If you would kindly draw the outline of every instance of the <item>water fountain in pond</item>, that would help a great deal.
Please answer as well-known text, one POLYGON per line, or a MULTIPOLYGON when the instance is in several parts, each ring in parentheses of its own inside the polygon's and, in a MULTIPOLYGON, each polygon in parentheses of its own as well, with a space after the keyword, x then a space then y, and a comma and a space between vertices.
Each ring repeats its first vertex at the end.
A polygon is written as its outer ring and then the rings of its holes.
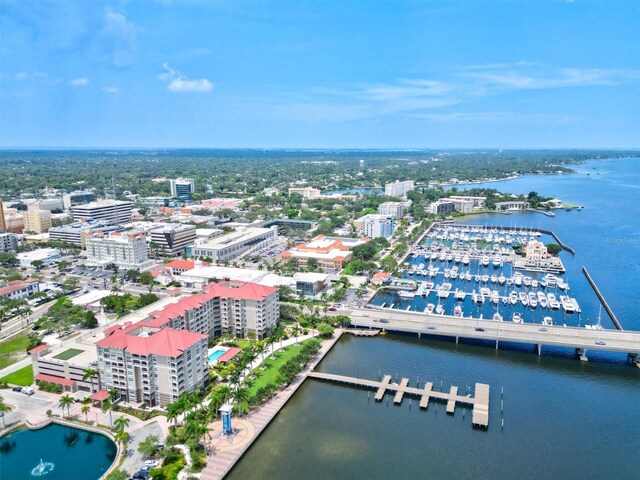
POLYGON ((37 477, 39 477, 47 474, 53 470, 54 468, 54 464, 50 462, 45 462, 44 463, 42 459, 40 459, 40 463, 35 467, 31 470, 31 475, 37 477))

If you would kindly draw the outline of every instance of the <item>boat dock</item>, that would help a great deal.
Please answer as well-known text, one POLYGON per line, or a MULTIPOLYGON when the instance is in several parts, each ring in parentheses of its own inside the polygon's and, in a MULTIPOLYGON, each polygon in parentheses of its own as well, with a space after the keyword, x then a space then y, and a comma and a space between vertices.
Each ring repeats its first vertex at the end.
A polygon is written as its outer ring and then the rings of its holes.
POLYGON ((379 402, 383 400, 387 392, 394 393, 393 403, 400 405, 405 395, 412 395, 420 398, 419 406, 423 409, 427 409, 431 398, 446 402, 446 410, 448 414, 454 414, 457 403, 473 406, 472 425, 487 428, 489 421, 489 384, 475 383, 475 396, 459 396, 457 386, 452 386, 448 392, 442 392, 434 391, 432 382, 427 382, 423 388, 409 387, 409 378, 402 378, 399 384, 391 383, 391 375, 385 375, 381 381, 376 381, 312 371, 308 373, 308 377, 376 390, 374 399, 379 402))

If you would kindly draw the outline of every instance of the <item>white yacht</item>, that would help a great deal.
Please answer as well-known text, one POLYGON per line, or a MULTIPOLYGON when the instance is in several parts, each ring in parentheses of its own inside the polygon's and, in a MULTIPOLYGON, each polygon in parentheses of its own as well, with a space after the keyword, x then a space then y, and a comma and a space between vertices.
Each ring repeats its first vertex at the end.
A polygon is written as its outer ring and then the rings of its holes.
POLYGON ((506 281, 506 279, 505 277, 502 273, 498 278, 498 282, 500 285, 504 285, 506 281))
POLYGON ((529 304, 529 298, 526 293, 522 292, 519 292, 519 299, 521 303, 525 306, 528 306, 529 304))
POLYGON ((536 295, 532 292, 530 292, 529 295, 529 306, 533 309, 537 308, 538 302, 536 295))
POLYGON ((532 279, 531 282, 531 287, 534 288, 538 288, 539 283, 537 279, 532 279))
POLYGON ((517 323, 522 323, 522 318, 519 312, 514 312, 512 316, 512 322, 517 323))
POLYGON ((553 321, 552 317, 549 316, 545 316, 542 322, 544 325, 551 326, 553 325, 553 321))
POLYGON ((495 290, 491 293, 491 303, 496 304, 496 305, 500 302, 499 292, 495 290))
POLYGON ((425 311, 426 314, 432 314, 434 310, 435 306, 434 304, 430 303, 428 303, 426 308, 425 311))
POLYGON ((503 321, 503 317, 497 310, 492 317, 493 321, 497 321, 501 322, 503 321))
POLYGON ((437 305, 435 308, 435 313, 439 315, 443 315, 444 313, 444 308, 441 304, 437 304, 437 305))
POLYGON ((468 255, 464 255, 462 258, 462 264, 467 265, 470 263, 470 257, 468 255))
POLYGON ((463 315, 463 311, 461 306, 459 305, 457 305, 454 307, 453 314, 455 317, 462 317, 463 315))
POLYGON ((474 303, 478 304, 482 304, 484 301, 484 296, 480 294, 479 294, 474 290, 472 294, 472 298, 474 303))
POLYGON ((512 291, 509 296, 509 300, 512 305, 516 305, 518 301, 518 295, 516 291, 512 291))
POLYGON ((492 261, 492 265, 497 268, 498 267, 500 266, 502 262, 500 257, 498 256, 494 256, 492 261))
POLYGON ((416 293, 404 290, 402 290, 398 292, 398 296, 401 298, 414 298, 415 294, 416 293))
POLYGON ((465 292, 463 290, 459 290, 457 288, 454 294, 454 297, 456 300, 463 301, 465 300, 466 296, 465 292))
POLYGON ((485 274, 486 275, 482 275, 481 279, 483 283, 488 283, 489 279, 489 275, 485 274))

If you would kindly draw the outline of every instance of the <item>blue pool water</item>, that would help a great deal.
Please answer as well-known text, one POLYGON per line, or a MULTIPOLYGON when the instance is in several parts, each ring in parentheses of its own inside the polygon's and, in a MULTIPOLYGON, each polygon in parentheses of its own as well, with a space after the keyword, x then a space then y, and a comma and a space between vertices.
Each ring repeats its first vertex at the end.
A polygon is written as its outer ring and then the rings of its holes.
POLYGON ((208 359, 210 364, 215 362, 218 358, 224 354, 226 350, 220 349, 216 349, 209 354, 208 359))

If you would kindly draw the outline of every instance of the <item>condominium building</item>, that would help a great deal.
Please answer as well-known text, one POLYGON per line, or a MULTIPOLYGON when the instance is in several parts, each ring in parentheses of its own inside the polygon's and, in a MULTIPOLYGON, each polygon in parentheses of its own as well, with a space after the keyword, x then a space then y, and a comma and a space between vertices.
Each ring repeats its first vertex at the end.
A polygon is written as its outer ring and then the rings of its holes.
POLYGON ((277 240, 277 227, 274 226, 269 228, 249 227, 239 227, 237 231, 196 244, 192 250, 192 254, 196 257, 205 257, 210 258, 214 261, 231 261, 242 256, 273 245, 277 240))
POLYGON ((288 189, 289 195, 296 194, 301 195, 305 199, 309 200, 313 199, 317 199, 321 197, 321 192, 319 189, 310 187, 293 187, 288 189))
POLYGON ((86 237, 86 244, 87 258, 86 265, 104 268, 111 264, 116 265, 120 270, 124 271, 132 269, 142 271, 149 269, 154 265, 153 261, 148 259, 146 238, 144 234, 137 232, 113 232, 108 234, 100 233, 95 233, 91 234, 86 237))
POLYGON ((150 230, 149 235, 149 246, 152 256, 174 257, 182 255, 188 246, 193 245, 196 239, 196 227, 193 225, 174 223, 176 224, 164 224, 150 230))
POLYGON ((171 196, 176 198, 183 199, 190 199, 195 191, 195 186, 194 179, 190 178, 179 178, 175 179, 170 179, 170 186, 171 196))
POLYGON ((473 208, 481 209, 485 207, 486 201, 486 196, 461 196, 452 196, 448 197, 448 200, 453 201, 467 201, 472 203, 473 208))
POLYGON ((71 209, 74 220, 101 220, 115 224, 127 223, 131 220, 133 203, 128 201, 110 200, 104 200, 102 201, 89 203, 80 205, 72 206, 71 209))
POLYGON ((454 202, 438 200, 439 201, 434 202, 430 204, 429 209, 430 213, 435 214, 447 214, 455 212, 455 204, 454 202))
POLYGON ((388 216, 397 219, 401 218, 405 213, 407 205, 405 202, 384 202, 378 206, 377 214, 388 216))
POLYGON ((92 202, 96 200, 96 195, 91 191, 76 191, 64 194, 63 193, 62 201, 64 210, 70 210, 73 206, 86 204, 92 202))
POLYGON ((396 180, 395 182, 389 183, 385 185, 385 195, 392 197, 398 197, 404 195, 408 192, 414 189, 415 185, 414 181, 402 181, 396 180))
POLYGON ((394 221, 392 217, 386 215, 372 214, 361 217, 363 227, 362 228, 363 236, 370 238, 388 238, 392 236, 394 231, 394 221))
POLYGON ((12 233, 6 233, 0 232, 0 252, 6 252, 15 251, 17 247, 17 243, 15 235, 12 233))
POLYGON ((77 222, 70 224, 50 228, 48 233, 50 240, 55 241, 53 240, 69 243, 83 247, 85 246, 85 237, 95 231, 99 231, 103 233, 122 231, 123 227, 109 222, 99 221, 88 221, 86 222, 77 222))
POLYGON ((45 233, 52 227, 51 214, 50 210, 38 209, 28 210, 23 213, 24 225, 24 232, 45 233))
POLYGON ((39 282, 35 279, 29 279, 25 280, 17 280, 9 282, 3 286, 0 285, 0 298, 13 300, 24 299, 35 293, 39 293, 39 282))
POLYGON ((156 328, 148 326, 143 321, 133 324, 127 323, 109 328, 105 332, 106 337, 96 343, 98 364, 102 388, 108 390, 115 389, 127 402, 144 402, 151 406, 165 406, 178 398, 182 393, 193 391, 206 385, 208 381, 207 335, 183 330, 176 330, 172 328, 156 328))

